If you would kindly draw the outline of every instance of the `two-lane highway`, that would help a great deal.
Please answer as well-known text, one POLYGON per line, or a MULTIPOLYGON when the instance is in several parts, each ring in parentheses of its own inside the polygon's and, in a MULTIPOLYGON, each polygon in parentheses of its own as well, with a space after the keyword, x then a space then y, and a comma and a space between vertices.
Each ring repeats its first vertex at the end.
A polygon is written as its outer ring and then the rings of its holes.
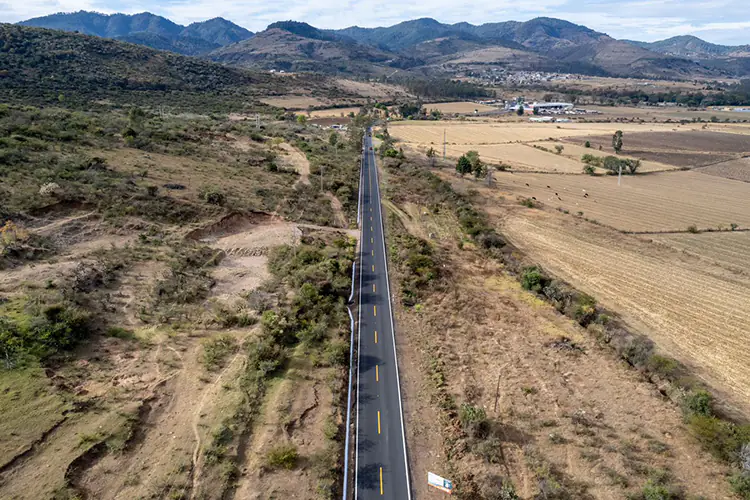
POLYGON ((355 473, 355 499, 386 498, 396 500, 411 500, 403 417, 388 276, 378 177, 371 137, 366 136, 364 140, 365 151, 362 164, 360 286, 357 387, 355 473))

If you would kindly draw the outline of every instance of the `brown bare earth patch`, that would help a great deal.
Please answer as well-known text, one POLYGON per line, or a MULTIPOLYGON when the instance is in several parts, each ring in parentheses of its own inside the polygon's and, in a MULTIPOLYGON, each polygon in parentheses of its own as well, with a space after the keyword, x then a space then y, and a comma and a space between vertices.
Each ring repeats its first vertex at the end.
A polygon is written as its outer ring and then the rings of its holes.
POLYGON ((265 98, 260 100, 268 105, 283 108, 289 110, 303 110, 309 107, 323 106, 327 104, 327 103, 316 98, 302 95, 288 95, 279 97, 265 98))
MULTIPOLYGON (((746 153, 750 150, 746 139, 743 135, 702 130, 694 131, 639 133, 628 133, 624 141, 623 154, 633 156, 644 160, 658 162, 683 167, 699 167, 721 162, 746 153)), ((611 143, 611 135, 576 137, 575 142, 590 141, 593 150, 601 150, 609 154, 614 154, 611 143)))
POLYGON ((656 389, 597 345, 582 329, 521 288, 513 278, 504 276, 501 266, 485 258, 469 244, 460 251, 452 239, 437 239, 434 244, 445 250, 443 264, 450 286, 422 301, 418 310, 397 306, 399 353, 404 382, 407 435, 416 495, 433 495, 422 480, 428 470, 455 479, 458 488, 482 487, 491 475, 511 477, 521 498, 535 497, 544 481, 555 480, 576 498, 618 498, 641 487, 654 471, 670 470, 674 482, 692 494, 716 498, 730 497, 722 476, 724 468, 698 449, 683 427, 679 410, 662 398, 656 389), (438 393, 446 390, 458 405, 469 403, 485 410, 499 439, 482 445, 481 452, 474 451, 470 441, 460 437, 459 424, 440 411, 438 393), (442 441, 435 439, 436 432, 442 434, 442 441))

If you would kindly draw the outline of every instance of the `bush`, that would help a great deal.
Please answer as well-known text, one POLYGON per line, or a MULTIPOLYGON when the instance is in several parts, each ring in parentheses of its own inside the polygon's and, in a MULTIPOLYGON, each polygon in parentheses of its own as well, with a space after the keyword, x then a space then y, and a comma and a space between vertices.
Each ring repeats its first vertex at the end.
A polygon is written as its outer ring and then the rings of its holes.
POLYGON ((590 148, 591 146, 591 145, 590 141, 586 140, 588 141, 585 141, 584 147, 586 148, 590 148))
POLYGON ((731 486, 733 490, 741 499, 746 500, 750 500, 750 471, 740 471, 742 472, 737 472, 730 477, 729 481, 731 486))
POLYGON ((691 225, 687 227, 687 232, 694 234, 696 234, 700 232, 697 227, 696 225, 691 225))
POLYGON ((541 269, 536 266, 531 266, 523 269, 521 280, 522 287, 527 290, 532 291, 536 293, 540 293, 548 283, 549 279, 542 273, 541 269))
POLYGON ((743 445, 750 442, 750 425, 739 425, 710 416, 694 414, 688 417, 687 421, 690 432, 703 446, 707 450, 716 457, 729 463, 738 462, 743 445))
POLYGON ((207 370, 213 370, 221 366, 226 357, 237 349, 235 338, 228 334, 224 334, 215 337, 204 339, 202 343, 203 350, 202 359, 203 364, 207 370))
POLYGON ((583 173, 587 174, 588 175, 594 175, 595 173, 595 167, 591 165, 585 165, 583 168, 583 173))
POLYGON ((226 195, 222 191, 217 188, 213 187, 208 187, 201 190, 200 196, 202 200, 209 204, 223 206, 226 201, 226 195))
POLYGON ((706 390, 696 390, 698 391, 691 392, 686 395, 683 400, 682 405, 684 413, 688 416, 694 415, 709 416, 713 416, 712 403, 712 397, 706 390))
POLYGON ((489 429, 489 422, 487 419, 486 412, 481 408, 464 402, 459 409, 459 418, 462 427, 465 432, 472 437, 480 439, 484 438, 488 435, 489 429))
POLYGON ((266 462, 267 466, 273 469, 284 469, 291 470, 295 468, 297 464, 299 456, 296 448, 292 443, 280 445, 269 451, 266 457, 266 462))

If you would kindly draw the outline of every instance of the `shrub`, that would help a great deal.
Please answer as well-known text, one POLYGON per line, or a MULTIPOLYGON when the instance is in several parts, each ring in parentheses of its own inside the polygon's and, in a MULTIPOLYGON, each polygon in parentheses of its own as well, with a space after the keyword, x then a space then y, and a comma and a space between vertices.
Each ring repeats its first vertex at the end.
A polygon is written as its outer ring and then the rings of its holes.
POLYGON ((213 370, 220 367, 226 357, 230 354, 235 351, 237 347, 235 338, 228 334, 224 334, 215 337, 204 339, 202 342, 203 351, 202 356, 202 362, 206 369, 213 370))
POLYGON ((273 469, 285 469, 290 470, 294 469, 297 464, 299 456, 296 448, 292 443, 280 445, 269 451, 266 457, 266 464, 273 469))
POLYGON ((584 146, 586 148, 590 148, 591 146, 591 145, 590 141, 586 140, 588 141, 585 141, 584 146))
POLYGON ((502 463, 502 443, 497 437, 489 437, 476 443, 476 444, 473 448, 474 453, 483 458, 487 463, 496 464, 502 463))
POLYGON ((690 432, 703 446, 707 450, 719 459, 729 462, 736 462, 739 458, 743 445, 750 442, 750 425, 739 425, 710 416, 698 414, 692 414, 687 421, 690 432))
POLYGON ((594 175, 595 173, 595 167, 591 165, 585 165, 583 168, 583 173, 587 174, 588 175, 594 175))
POLYGON ((684 398, 682 404, 683 410, 687 416, 693 415, 710 416, 713 414, 712 405, 712 397, 706 390, 698 390, 688 393, 684 398))
POLYGON ((523 268, 521 283, 524 289, 538 293, 542 291, 547 284, 549 280, 545 277, 540 268, 536 266, 523 268))
POLYGON ((741 499, 746 500, 750 500, 750 471, 740 471, 742 472, 737 472, 730 477, 729 481, 731 486, 733 490, 741 499))
POLYGON ((201 190, 200 196, 202 200, 209 204, 223 206, 226 201, 226 195, 222 191, 215 187, 207 187, 201 190))
POLYGON ((561 154, 564 149, 564 146, 560 145, 555 145, 555 150, 558 155, 561 154))
POLYGON ((538 206, 537 205, 536 201, 531 198, 523 198, 520 200, 520 204, 528 208, 535 208, 538 206))
POLYGON ((489 431, 489 422, 487 418, 485 410, 480 407, 465 403, 461 405, 459 412, 459 420, 464 431, 471 436, 480 439, 486 437, 489 431))
POLYGON ((689 233, 696 234, 700 232, 697 227, 696 225, 691 225, 687 227, 687 230, 689 233))

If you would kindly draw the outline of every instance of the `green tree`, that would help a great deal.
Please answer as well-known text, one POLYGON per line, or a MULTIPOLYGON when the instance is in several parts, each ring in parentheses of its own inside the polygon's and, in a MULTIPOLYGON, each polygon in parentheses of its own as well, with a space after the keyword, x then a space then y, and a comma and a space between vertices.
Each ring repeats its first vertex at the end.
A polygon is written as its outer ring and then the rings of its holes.
POLYGON ((465 156, 467 155, 462 155, 459 159, 456 166, 456 171, 462 176, 472 171, 471 161, 465 156))
POLYGON ((564 146, 560 145, 555 145, 555 148, 556 152, 558 155, 561 154, 564 149, 564 146))
POLYGON ((519 105, 516 111, 516 114, 519 116, 523 116, 524 114, 524 109, 523 105, 519 105))
POLYGON ((332 131, 329 136, 329 140, 328 141, 331 146, 335 148, 337 145, 339 141, 339 136, 337 132, 333 131, 332 131))
POLYGON ((616 154, 619 154, 623 146, 623 132, 619 130, 618 129, 613 136, 612 141, 612 146, 616 154))
POLYGON ((306 125, 307 121, 307 116, 303 115, 298 115, 296 118, 297 123, 301 125, 306 125))
POLYGON ((432 147, 431 147, 427 150, 426 155, 430 163, 430 166, 433 167, 435 162, 435 158, 437 154, 436 150, 432 147))

